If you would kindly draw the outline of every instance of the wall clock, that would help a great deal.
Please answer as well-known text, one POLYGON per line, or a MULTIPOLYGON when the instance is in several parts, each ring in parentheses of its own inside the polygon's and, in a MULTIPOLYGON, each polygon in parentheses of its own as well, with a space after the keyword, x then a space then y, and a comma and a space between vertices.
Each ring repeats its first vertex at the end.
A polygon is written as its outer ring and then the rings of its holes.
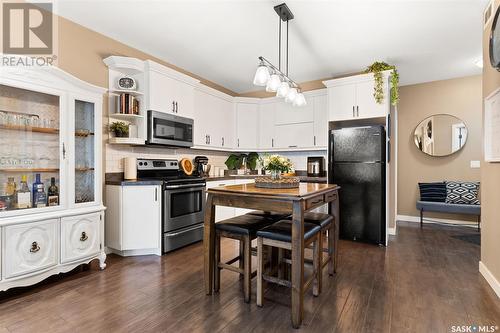
POLYGON ((493 20, 491 34, 490 33, 489 50, 490 62, 493 67, 500 71, 500 23, 499 21, 500 7, 498 7, 493 20))
POLYGON ((117 82, 119 89, 126 90, 135 90, 136 88, 136 82, 133 78, 129 77, 120 77, 117 82))

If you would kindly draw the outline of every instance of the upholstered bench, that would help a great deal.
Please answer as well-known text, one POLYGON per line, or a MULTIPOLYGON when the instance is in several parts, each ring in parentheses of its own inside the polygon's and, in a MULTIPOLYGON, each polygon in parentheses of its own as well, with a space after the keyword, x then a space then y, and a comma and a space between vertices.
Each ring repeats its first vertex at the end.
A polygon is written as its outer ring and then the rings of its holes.
POLYGON ((420 210, 420 222, 421 228, 423 225, 423 215, 424 211, 444 213, 464 214, 471 215, 477 215, 478 231, 480 228, 481 205, 473 204, 456 204, 441 202, 417 201, 416 206, 417 209, 420 210))

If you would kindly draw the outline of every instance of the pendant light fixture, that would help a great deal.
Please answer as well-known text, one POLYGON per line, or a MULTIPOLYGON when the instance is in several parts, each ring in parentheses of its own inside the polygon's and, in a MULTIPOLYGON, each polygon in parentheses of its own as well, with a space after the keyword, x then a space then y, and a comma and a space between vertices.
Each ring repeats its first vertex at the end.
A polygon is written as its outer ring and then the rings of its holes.
POLYGON ((289 20, 295 18, 285 3, 281 4, 274 7, 274 9, 279 17, 279 38, 278 67, 274 66, 271 62, 261 56, 259 58, 259 64, 255 74, 253 84, 259 86, 265 86, 267 92, 276 92, 277 97, 285 98, 285 101, 291 103, 295 106, 303 106, 307 103, 299 85, 288 76, 288 42, 289 20), (286 65, 284 73, 281 69, 281 53, 282 49, 281 45, 282 37, 282 21, 286 23, 286 65))

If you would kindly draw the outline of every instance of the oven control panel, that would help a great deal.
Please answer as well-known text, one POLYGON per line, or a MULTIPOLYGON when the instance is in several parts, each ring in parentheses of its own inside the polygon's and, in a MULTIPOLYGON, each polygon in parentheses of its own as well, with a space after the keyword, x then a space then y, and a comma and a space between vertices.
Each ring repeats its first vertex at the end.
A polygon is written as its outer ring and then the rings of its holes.
POLYGON ((179 169, 179 165, 177 160, 159 159, 137 159, 137 170, 177 170, 179 169))

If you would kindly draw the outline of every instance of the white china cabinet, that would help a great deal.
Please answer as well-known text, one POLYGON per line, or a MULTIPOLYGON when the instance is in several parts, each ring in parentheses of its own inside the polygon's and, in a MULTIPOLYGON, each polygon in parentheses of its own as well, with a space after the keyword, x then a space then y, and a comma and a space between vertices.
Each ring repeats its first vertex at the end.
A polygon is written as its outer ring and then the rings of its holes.
POLYGON ((101 269, 105 269, 104 236, 104 207, 102 203, 101 157, 102 135, 102 97, 105 89, 86 83, 55 67, 24 68, 16 67, 2 67, 0 79, 0 266, 0 291, 15 287, 34 284, 54 274, 67 271, 98 258, 101 269))

